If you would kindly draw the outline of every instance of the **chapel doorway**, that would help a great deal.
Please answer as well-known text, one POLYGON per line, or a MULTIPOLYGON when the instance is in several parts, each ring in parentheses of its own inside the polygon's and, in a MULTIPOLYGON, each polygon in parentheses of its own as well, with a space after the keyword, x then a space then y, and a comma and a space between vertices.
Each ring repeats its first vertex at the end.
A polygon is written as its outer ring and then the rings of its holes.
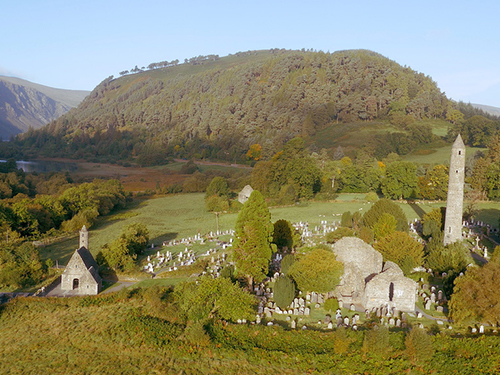
POLYGON ((79 285, 79 279, 75 278, 73 281, 73 290, 76 289, 78 289, 79 285))

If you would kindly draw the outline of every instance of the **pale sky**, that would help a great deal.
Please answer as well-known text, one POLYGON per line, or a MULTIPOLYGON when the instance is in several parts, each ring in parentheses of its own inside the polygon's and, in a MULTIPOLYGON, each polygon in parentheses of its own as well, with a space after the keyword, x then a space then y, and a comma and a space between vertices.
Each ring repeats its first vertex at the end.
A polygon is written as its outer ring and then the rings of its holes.
POLYGON ((500 0, 461 1, 422 0, 412 2, 401 0, 324 1, 320 0, 299 1, 191 0, 187 1, 131 0, 0 0, 2 19, 0 23, 0 75, 16 76, 36 83, 57 88, 91 90, 101 81, 111 75, 118 76, 120 71, 148 65, 153 62, 188 58, 200 55, 217 54, 223 56, 241 51, 277 48, 294 49, 311 48, 330 52, 347 49, 369 49, 432 77, 446 94, 451 99, 500 107, 500 0))

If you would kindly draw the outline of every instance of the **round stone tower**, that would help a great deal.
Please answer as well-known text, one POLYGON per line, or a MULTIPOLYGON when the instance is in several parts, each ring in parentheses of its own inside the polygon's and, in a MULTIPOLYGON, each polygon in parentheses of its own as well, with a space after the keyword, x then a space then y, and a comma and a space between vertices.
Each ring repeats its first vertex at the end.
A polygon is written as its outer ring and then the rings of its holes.
POLYGON ((452 147, 450 160, 448 189, 446 211, 444 233, 444 245, 463 240, 462 239, 462 228, 463 206, 464 185, 465 167, 465 146, 459 133, 452 147))
POLYGON ((85 225, 84 224, 81 230, 80 229, 79 245, 79 249, 83 247, 89 250, 89 236, 88 231, 85 225))

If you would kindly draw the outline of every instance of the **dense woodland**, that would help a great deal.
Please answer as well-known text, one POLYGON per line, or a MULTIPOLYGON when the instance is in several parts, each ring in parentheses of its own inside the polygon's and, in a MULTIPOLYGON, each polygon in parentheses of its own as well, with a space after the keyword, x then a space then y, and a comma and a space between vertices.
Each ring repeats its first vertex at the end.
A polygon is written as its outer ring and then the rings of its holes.
MULTIPOLYGON (((455 125, 475 115, 488 116, 467 104, 450 102, 429 77, 372 52, 363 50, 341 51, 333 53, 273 50, 228 56, 220 59, 203 57, 203 64, 185 63, 124 76, 116 80, 111 76, 98 85, 79 107, 40 130, 31 131, 2 146, 0 156, 11 157, 59 156, 116 162, 135 161, 142 165, 160 164, 172 157, 246 161, 248 148, 255 143, 261 146, 261 158, 268 159, 289 140, 297 136, 312 140, 317 133, 329 127, 340 128, 346 123, 361 122, 373 129, 389 123, 396 127, 383 136, 373 138, 364 146, 369 154, 381 158, 392 152, 404 154, 433 139, 430 128, 421 122, 430 119, 443 119, 455 125)), ((487 132, 500 127, 493 119, 492 124, 481 126, 487 132)), ((471 138, 470 144, 478 144, 478 140, 471 138)))

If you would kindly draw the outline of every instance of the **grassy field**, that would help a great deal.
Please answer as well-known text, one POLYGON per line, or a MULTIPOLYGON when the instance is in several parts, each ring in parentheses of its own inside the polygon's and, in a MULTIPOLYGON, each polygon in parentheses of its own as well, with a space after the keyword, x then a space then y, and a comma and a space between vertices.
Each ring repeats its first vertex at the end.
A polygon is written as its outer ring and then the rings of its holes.
MULTIPOLYGON (((95 256, 105 243, 110 243, 119 236, 125 226, 137 222, 143 223, 148 227, 150 234, 150 242, 158 246, 164 241, 192 237, 199 233, 203 235, 217 230, 216 218, 214 214, 206 211, 204 207, 204 193, 172 195, 149 199, 135 199, 128 209, 100 219, 95 226, 90 229, 90 250, 95 256)), ((321 221, 340 221, 341 214, 346 211, 365 213, 372 205, 364 201, 364 194, 341 194, 336 201, 328 202, 304 202, 292 206, 271 208, 272 220, 285 219, 292 222, 305 221, 309 222, 311 226, 319 225, 321 221)), ((78 245, 78 236, 64 238, 40 250, 43 259, 49 258, 65 265, 78 245)), ((444 203, 427 203, 418 205, 400 204, 410 221, 437 207, 444 203)), ((234 229, 237 214, 221 214, 218 219, 219 229, 223 231, 234 229)), ((485 209, 489 210, 487 216, 494 220, 495 212, 500 206, 492 202, 485 209)), ((207 251, 209 244, 204 247, 200 247, 197 252, 207 251)))
MULTIPOLYGON (((428 149, 421 149, 410 154, 402 156, 403 160, 412 162, 416 163, 429 164, 449 164, 451 149, 452 145, 441 146, 437 148, 433 148, 432 146, 428 149)), ((484 148, 470 147, 466 146, 466 157, 472 156, 475 152, 480 151, 484 152, 488 149, 484 148)))

